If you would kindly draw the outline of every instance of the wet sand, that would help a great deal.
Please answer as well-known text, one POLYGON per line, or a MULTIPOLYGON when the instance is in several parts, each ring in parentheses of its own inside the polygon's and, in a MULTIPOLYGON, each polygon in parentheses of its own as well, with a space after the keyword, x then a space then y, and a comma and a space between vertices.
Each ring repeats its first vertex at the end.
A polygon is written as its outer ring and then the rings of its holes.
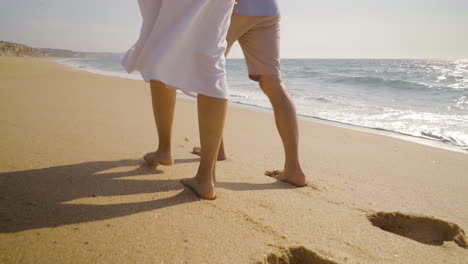
POLYGON ((148 86, 144 82, 90 74, 48 63, 46 59, 0 57, 0 263, 278 263, 290 263, 468 263, 467 240, 463 230, 468 231, 468 155, 380 135, 309 121, 300 121, 301 160, 311 186, 296 188, 264 176, 264 171, 281 169, 284 161, 282 146, 274 125, 273 115, 230 107, 224 136, 229 160, 218 163, 217 201, 202 201, 180 185, 179 179, 194 176, 199 158, 190 153, 193 147, 199 145, 196 104, 188 100, 177 100, 173 143, 176 166, 155 168, 145 165, 141 159, 144 154, 155 149, 157 140, 148 86))

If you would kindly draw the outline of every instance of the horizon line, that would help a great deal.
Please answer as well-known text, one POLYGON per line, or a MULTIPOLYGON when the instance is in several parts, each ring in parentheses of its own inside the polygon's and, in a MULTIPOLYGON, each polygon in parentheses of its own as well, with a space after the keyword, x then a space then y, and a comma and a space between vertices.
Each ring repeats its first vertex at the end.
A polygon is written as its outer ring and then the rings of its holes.
MULTIPOLYGON (((313 59, 320 60, 318 59, 340 60, 348 59, 365 60, 379 60, 377 59, 386 60, 392 60, 390 59, 397 60, 467 60, 468 58, 450 58, 444 57, 446 58, 435 57, 431 58, 413 57, 282 57, 281 59, 313 59)), ((32 45, 24 44, 16 42, 12 42, 4 40, 0 40, 0 41, 29 46, 33 48, 40 49, 53 49, 83 53, 94 53, 117 54, 124 54, 127 52, 99 51, 82 51, 70 49, 62 48, 53 48, 35 47, 32 45)), ((230 57, 229 59, 244 59, 244 57, 230 57)))

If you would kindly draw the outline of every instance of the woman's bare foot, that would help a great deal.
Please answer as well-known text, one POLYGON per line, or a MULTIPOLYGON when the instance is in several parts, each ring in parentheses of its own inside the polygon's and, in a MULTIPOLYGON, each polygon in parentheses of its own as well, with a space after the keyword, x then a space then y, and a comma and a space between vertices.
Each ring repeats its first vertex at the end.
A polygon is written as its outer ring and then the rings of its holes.
POLYGON ((207 200, 215 200, 216 198, 215 188, 213 183, 211 182, 199 182, 196 177, 192 178, 181 179, 180 183, 189 188, 195 192, 199 198, 207 200))
MULTIPOLYGON (((227 159, 226 155, 225 153, 220 151, 218 154, 217 161, 223 161, 227 159)), ((196 155, 201 156, 201 148, 197 146, 195 147, 194 147, 191 153, 195 154, 196 155)))
POLYGON ((171 154, 169 153, 153 152, 149 152, 151 153, 147 153, 143 158, 148 164, 153 165, 155 166, 160 164, 162 165, 169 166, 174 164, 174 161, 171 154))
POLYGON ((266 175, 276 179, 277 180, 285 182, 293 185, 298 187, 302 187, 307 185, 306 179, 304 173, 299 168, 298 170, 290 171, 286 172, 277 170, 271 171, 266 171, 265 174, 266 175))

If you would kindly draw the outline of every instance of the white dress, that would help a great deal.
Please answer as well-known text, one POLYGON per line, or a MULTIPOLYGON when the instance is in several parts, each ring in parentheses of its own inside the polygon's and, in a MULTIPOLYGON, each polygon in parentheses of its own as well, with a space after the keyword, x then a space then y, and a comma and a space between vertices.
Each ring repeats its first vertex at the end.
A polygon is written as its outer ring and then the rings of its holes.
POLYGON ((127 53, 121 63, 128 72, 139 71, 145 81, 158 80, 169 86, 179 89, 190 94, 198 94, 225 99, 228 97, 224 54, 226 47, 226 37, 235 0, 138 0, 143 20, 139 39, 127 53))

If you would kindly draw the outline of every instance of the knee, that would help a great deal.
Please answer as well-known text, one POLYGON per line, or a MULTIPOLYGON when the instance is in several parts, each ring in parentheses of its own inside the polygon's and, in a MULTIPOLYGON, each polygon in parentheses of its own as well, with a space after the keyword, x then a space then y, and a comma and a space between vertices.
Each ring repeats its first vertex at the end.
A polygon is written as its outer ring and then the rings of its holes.
POLYGON ((283 98, 288 97, 287 91, 285 89, 280 76, 276 75, 261 75, 263 76, 259 76, 259 84, 262 90, 270 99, 282 97, 283 98))
POLYGON ((257 78, 259 82, 260 86, 282 86, 282 81, 281 76, 277 75, 258 75, 257 78))

